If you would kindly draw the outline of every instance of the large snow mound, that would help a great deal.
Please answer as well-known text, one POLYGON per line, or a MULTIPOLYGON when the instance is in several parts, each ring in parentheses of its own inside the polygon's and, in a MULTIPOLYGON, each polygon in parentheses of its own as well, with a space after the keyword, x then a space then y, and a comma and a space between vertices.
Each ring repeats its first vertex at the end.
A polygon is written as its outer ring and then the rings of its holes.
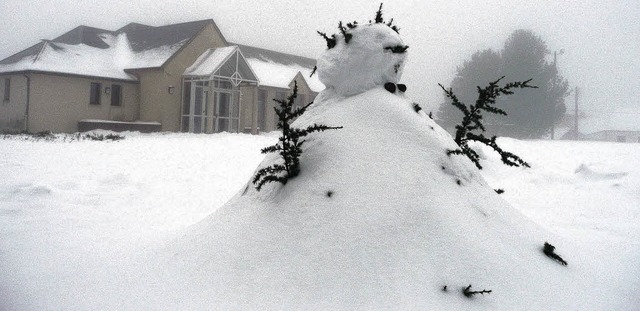
MULTIPOLYGON (((330 90, 324 91, 316 102, 294 125, 300 127, 315 123, 345 127, 340 130, 311 134, 301 159, 301 174, 284 185, 271 183, 258 192, 250 184, 217 212, 191 228, 161 252, 173 255, 158 267, 163 282, 161 304, 171 308, 201 309, 213 306, 220 309, 465 309, 515 310, 525 308, 544 310, 571 309, 603 309, 602 292, 584 291, 592 284, 584 284, 579 277, 590 264, 587 255, 537 226, 506 203, 488 186, 470 161, 462 156, 446 156, 446 150, 456 147, 450 136, 425 115, 414 111, 410 101, 378 87, 356 96, 340 99, 330 90), (566 267, 546 257, 541 250, 545 241, 551 242, 570 264, 566 267), (471 284, 473 290, 490 289, 492 294, 470 299, 462 295, 462 288, 471 284)), ((268 155, 260 167, 273 163, 278 157, 268 155)), ((146 295, 159 292, 146 284, 146 295)))

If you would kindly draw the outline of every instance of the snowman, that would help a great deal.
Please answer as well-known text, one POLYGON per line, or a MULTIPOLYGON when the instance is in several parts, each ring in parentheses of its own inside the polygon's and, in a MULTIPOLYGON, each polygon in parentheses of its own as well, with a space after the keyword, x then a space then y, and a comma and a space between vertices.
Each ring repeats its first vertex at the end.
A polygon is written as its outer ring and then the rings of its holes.
MULTIPOLYGON (((393 94, 396 90, 395 85, 401 78, 407 54, 407 49, 399 35, 396 28, 384 23, 373 23, 365 25, 355 25, 350 29, 335 36, 335 45, 324 52, 317 62, 317 72, 320 80, 327 88, 328 93, 332 91, 338 96, 346 97, 355 95, 379 86, 385 86, 393 94)), ((405 87, 401 86, 399 91, 404 92, 405 87)))

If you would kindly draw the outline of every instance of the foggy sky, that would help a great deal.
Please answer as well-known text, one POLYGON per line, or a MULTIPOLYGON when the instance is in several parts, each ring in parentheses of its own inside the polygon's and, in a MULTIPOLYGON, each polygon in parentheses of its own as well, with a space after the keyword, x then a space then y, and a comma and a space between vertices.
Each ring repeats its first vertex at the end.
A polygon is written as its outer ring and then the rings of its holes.
MULTIPOLYGON (((542 37, 551 51, 564 49, 564 54, 558 57, 560 73, 569 81, 571 87, 579 86, 581 90, 581 105, 587 113, 606 110, 640 110, 640 0, 598 1, 552 1, 548 0, 522 1, 386 0, 384 4, 384 19, 393 17, 406 44, 410 46, 409 55, 402 81, 408 85, 408 95, 428 110, 435 111, 442 100, 442 93, 437 84, 449 85, 457 68, 477 50, 491 48, 498 51, 511 32, 521 28, 530 29, 542 37)), ((316 58, 326 47, 324 40, 316 34, 316 30, 331 33, 337 32, 338 21, 358 21, 362 23, 373 19, 380 2, 363 0, 341 1, 316 0, 312 1, 277 0, 264 1, 232 0, 113 0, 107 1, 84 0, 0 0, 0 59, 5 58, 45 39, 52 39, 80 25, 116 30, 131 21, 156 26, 212 18, 229 41, 316 58)), ((573 98, 568 98, 569 110, 573 109, 573 98)))

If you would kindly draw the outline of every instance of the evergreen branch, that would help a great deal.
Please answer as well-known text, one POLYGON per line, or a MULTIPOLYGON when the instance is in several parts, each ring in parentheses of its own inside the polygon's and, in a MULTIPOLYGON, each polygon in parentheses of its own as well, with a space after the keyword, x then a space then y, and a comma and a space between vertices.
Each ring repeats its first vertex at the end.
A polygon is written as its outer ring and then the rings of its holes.
POLYGON ((486 293, 488 294, 492 292, 492 290, 473 291, 471 291, 471 285, 469 285, 469 286, 463 289, 463 293, 466 297, 470 298, 475 295, 479 294, 483 295, 486 293))
POLYGON ((376 13, 375 20, 374 18, 375 23, 384 23, 383 15, 382 13, 382 9, 383 3, 381 3, 379 7, 379 9, 376 13))
POLYGON ((319 31, 316 32, 325 39, 327 44, 327 48, 330 49, 334 48, 336 46, 337 42, 335 38, 335 34, 330 37, 327 36, 327 34, 319 31))
POLYGON ((343 25, 341 21, 340 21, 338 27, 341 33, 342 33, 346 44, 348 44, 352 38, 352 34, 348 33, 347 33, 346 29, 343 25))
POLYGON ((521 166, 530 167, 529 164, 514 154, 503 150, 496 144, 496 137, 488 138, 481 133, 477 134, 473 132, 479 130, 484 133, 486 130, 482 122, 483 117, 481 113, 483 111, 499 115, 508 115, 505 111, 494 106, 496 102, 496 98, 501 95, 508 95, 513 94, 512 89, 519 88, 536 88, 528 84, 531 80, 507 83, 503 88, 498 85, 504 76, 492 82, 485 88, 477 87, 478 97, 475 104, 468 107, 458 99, 451 89, 447 89, 439 83, 439 85, 445 93, 446 97, 450 99, 452 105, 462 111, 463 117, 461 124, 455 125, 456 133, 454 141, 461 147, 454 151, 448 150, 446 155, 457 154, 464 154, 475 164, 478 169, 482 169, 479 155, 473 149, 468 146, 468 142, 472 140, 480 142, 491 147, 500 154, 503 163, 510 166, 521 166))
POLYGON ((544 254, 549 257, 559 262, 563 265, 568 265, 568 263, 562 258, 554 252, 555 250, 555 246, 552 245, 547 242, 545 242, 543 250, 544 254))
POLYGON ((302 147, 305 142, 304 137, 313 132, 319 132, 331 129, 339 129, 343 127, 331 127, 324 125, 315 124, 304 129, 294 128, 290 124, 296 118, 303 114, 306 110, 313 102, 301 107, 294 109, 294 104, 298 93, 297 82, 294 82, 294 86, 292 94, 288 96, 286 101, 274 99, 279 104, 279 108, 274 107, 274 111, 278 117, 277 127, 282 130, 282 135, 278 138, 278 142, 274 145, 266 147, 261 150, 262 154, 271 153, 278 153, 284 162, 283 164, 276 164, 260 169, 255 175, 252 182, 259 192, 265 183, 273 182, 279 182, 285 185, 289 179, 297 176, 300 172, 300 157, 302 153, 302 147))

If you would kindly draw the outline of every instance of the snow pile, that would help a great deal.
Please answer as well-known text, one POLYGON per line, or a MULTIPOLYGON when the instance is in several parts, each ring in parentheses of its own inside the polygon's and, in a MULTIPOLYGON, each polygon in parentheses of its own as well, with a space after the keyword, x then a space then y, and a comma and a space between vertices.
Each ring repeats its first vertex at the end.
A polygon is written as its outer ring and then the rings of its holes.
MULTIPOLYGON (((345 128, 310 135, 301 158, 301 174, 284 185, 271 182, 258 193, 250 183, 225 205, 158 252, 164 259, 135 291, 137 295, 118 307, 139 307, 139 297, 149 297, 167 309, 282 309, 356 309, 511 310, 527 308, 541 310, 580 309, 607 309, 613 304, 602 297, 614 297, 608 288, 590 292, 590 279, 583 277, 594 264, 588 253, 567 243, 565 239, 543 229, 515 210, 489 187, 472 163, 463 156, 447 156, 446 150, 457 148, 450 136, 423 113, 416 113, 411 102, 402 95, 388 92, 382 84, 396 81, 401 74, 402 57, 385 49, 388 44, 402 45, 397 36, 383 25, 359 26, 352 31, 353 39, 342 56, 330 48, 319 60, 318 74, 327 87, 294 126, 302 128, 315 123, 345 128), (541 253, 545 241, 551 242, 570 264, 567 268, 541 253), (493 290, 489 296, 468 298, 461 291, 471 284, 473 290, 493 290)), ((276 155, 269 155, 259 167, 265 167, 279 160, 276 155)))
MULTIPOLYGON (((201 220, 221 206, 242 188, 264 156, 259 153, 260 148, 275 143, 277 137, 236 134, 125 134, 126 138, 118 142, 102 141, 67 142, 61 137, 54 141, 27 140, 20 136, 0 140, 3 157, 0 161, 0 180, 0 310, 68 310, 125 309, 121 304, 122 297, 137 297, 130 310, 168 309, 164 301, 158 301, 150 292, 195 300, 193 284, 171 293, 163 287, 176 281, 163 272, 153 278, 141 273, 161 261, 174 270, 169 260, 175 253, 156 249, 154 245, 164 243, 179 230, 201 220), (142 293, 131 283, 144 283, 142 293), (140 265, 131 264, 146 252, 140 265)), ((598 263, 581 270, 580 278, 591 285, 578 295, 566 295, 572 310, 577 309, 584 294, 596 294, 609 291, 600 298, 611 305, 585 308, 589 310, 636 310, 640 303, 640 225, 640 167, 640 145, 596 142, 547 141, 521 141, 510 139, 498 139, 500 145, 526 159, 533 167, 525 170, 502 165, 498 154, 488 148, 481 173, 492 187, 507 190, 501 197, 538 224, 563 238, 563 242, 548 240, 569 263, 565 270, 578 271, 575 265, 594 257, 598 263), (584 162, 596 172, 629 172, 625 177, 613 180, 588 180, 574 172, 584 162), (566 245, 574 245, 589 251, 587 257, 569 250, 566 245)), ((499 286, 473 282, 472 290, 493 289, 491 294, 474 298, 468 304, 483 304, 504 294, 499 286)), ((208 296, 199 301, 190 301, 190 305, 208 305, 200 309, 216 309, 208 296)), ((443 298, 458 295, 460 289, 450 286, 443 298)), ((200 255, 205 258, 215 250, 199 249, 200 255)), ((442 260, 429 254, 424 262, 442 260)), ((379 146, 375 137, 367 137, 370 143, 379 146)), ((492 252, 482 255, 490 257, 501 255, 492 252)), ((331 197, 342 195, 336 191, 331 197)), ((519 300, 519 295, 510 299, 519 300)))

